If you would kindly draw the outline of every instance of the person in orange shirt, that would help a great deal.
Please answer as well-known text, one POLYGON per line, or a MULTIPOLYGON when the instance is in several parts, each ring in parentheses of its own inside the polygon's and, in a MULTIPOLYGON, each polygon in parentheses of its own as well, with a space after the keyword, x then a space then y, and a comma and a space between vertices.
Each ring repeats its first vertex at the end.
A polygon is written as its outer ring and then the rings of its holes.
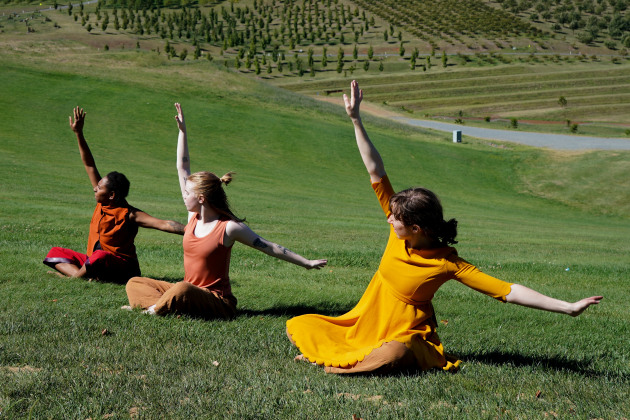
POLYGON ((462 361, 446 353, 437 333, 437 324, 431 300, 439 287, 450 279, 454 279, 478 291, 501 301, 538 309, 578 316, 591 305, 599 303, 602 297, 594 296, 572 303, 551 298, 521 285, 508 283, 487 275, 460 257, 451 245, 456 243, 457 220, 444 221, 440 201, 433 192, 424 188, 411 188, 395 194, 388 178, 380 155, 368 137, 360 118, 359 109, 363 94, 355 80, 351 84, 351 97, 344 96, 346 110, 354 125, 357 146, 370 177, 373 188, 390 225, 390 236, 378 269, 357 305, 349 312, 336 318, 313 314, 298 316, 287 321, 287 334, 290 340, 302 352, 295 358, 323 366, 328 373, 385 373, 401 370, 440 368, 446 370, 456 370, 462 361))
POLYGON ((309 260, 279 245, 263 239, 248 227, 243 220, 234 215, 228 203, 223 184, 228 185, 232 179, 232 172, 220 178, 211 172, 198 172, 191 174, 185 121, 181 105, 176 103, 177 116, 175 117, 179 130, 177 150, 177 167, 180 186, 184 203, 188 212, 188 223, 186 227, 183 241, 184 257, 184 280, 177 283, 173 283, 142 277, 135 277, 129 280, 126 287, 129 304, 122 309, 143 308, 146 313, 159 315, 174 314, 182 314, 209 319, 214 318, 229 318, 235 316, 237 300, 231 292, 229 273, 231 250, 234 243, 239 242, 279 259, 298 265, 307 269, 319 269, 328 263, 325 259, 309 260))
POLYGON ((54 247, 50 250, 43 262, 56 270, 56 274, 62 276, 87 278, 124 284, 131 277, 140 275, 140 269, 136 253, 134 242, 139 227, 156 229, 171 233, 183 235, 185 226, 175 221, 158 219, 128 204, 126 200, 130 183, 124 175, 118 172, 110 172, 102 179, 83 133, 86 112, 77 106, 69 118, 70 127, 76 135, 81 158, 94 191, 96 206, 90 225, 87 253, 83 254, 66 248, 54 247))

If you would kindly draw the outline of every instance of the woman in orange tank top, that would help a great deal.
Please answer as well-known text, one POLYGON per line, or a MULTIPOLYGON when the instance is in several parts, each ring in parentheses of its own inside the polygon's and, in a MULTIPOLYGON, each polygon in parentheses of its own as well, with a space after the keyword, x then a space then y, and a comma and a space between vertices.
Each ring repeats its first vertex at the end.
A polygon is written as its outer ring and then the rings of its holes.
POLYGON ((279 259, 298 265, 307 269, 319 269, 327 264, 327 259, 309 260, 277 244, 266 240, 255 233, 236 216, 230 208, 222 185, 231 183, 232 173, 226 174, 220 178, 211 172, 198 172, 191 174, 185 121, 181 105, 176 103, 177 114, 176 119, 179 130, 177 150, 177 168, 181 192, 188 214, 188 223, 185 229, 183 244, 184 252, 184 278, 182 282, 172 283, 141 277, 133 277, 128 283, 126 288, 130 306, 124 308, 143 307, 147 313, 162 315, 173 313, 184 314, 205 318, 229 318, 235 314, 237 301, 231 292, 229 277, 229 265, 232 246, 235 242, 239 242, 279 259))

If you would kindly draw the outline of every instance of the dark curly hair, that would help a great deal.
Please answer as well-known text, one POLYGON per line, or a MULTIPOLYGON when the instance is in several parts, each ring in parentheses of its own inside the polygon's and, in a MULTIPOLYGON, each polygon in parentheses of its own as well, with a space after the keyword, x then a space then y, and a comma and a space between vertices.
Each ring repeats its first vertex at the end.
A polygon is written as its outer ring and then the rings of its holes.
POLYGON ((454 218, 446 222, 443 218, 443 210, 439 198, 431 191, 425 188, 419 187, 404 190, 392 196, 390 200, 390 209, 394 217, 399 220, 407 226, 418 225, 425 233, 428 237, 432 239, 436 246, 445 246, 449 244, 457 244, 455 238, 457 234, 457 222, 454 218))
POLYGON ((107 187, 109 191, 115 192, 115 201, 121 201, 125 199, 129 193, 130 183, 126 176, 124 174, 114 171, 106 174, 107 182, 107 187))

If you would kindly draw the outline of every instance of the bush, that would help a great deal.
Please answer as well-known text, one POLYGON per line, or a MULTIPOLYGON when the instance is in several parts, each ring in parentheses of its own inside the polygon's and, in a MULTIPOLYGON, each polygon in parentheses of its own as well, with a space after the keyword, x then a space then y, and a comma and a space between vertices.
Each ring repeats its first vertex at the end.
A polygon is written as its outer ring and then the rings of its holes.
POLYGON ((611 50, 616 50, 617 48, 617 44, 615 41, 611 40, 606 40, 604 43, 605 47, 611 50))

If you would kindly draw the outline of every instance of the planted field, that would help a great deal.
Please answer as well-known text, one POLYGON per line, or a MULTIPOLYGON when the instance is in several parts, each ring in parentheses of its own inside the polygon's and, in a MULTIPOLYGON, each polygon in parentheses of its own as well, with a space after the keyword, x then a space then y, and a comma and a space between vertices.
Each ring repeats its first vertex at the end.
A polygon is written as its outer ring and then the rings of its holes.
MULTIPOLYGON (((11 41, 12 48, 30 48, 27 43, 55 39, 79 39, 96 49, 116 52, 126 49, 149 50, 155 53, 154 64, 166 60, 185 61, 212 60, 228 68, 304 94, 336 91, 353 78, 361 79, 363 86, 370 87, 370 100, 395 112, 412 112, 423 118, 447 118, 478 123, 498 121, 502 128, 508 119, 555 122, 578 134, 627 137, 629 84, 627 50, 630 28, 625 2, 591 2, 552 4, 546 2, 468 1, 407 2, 387 1, 377 3, 341 0, 315 1, 250 0, 239 2, 204 2, 192 6, 171 0, 160 9, 146 2, 106 1, 45 12, 20 13, 6 5, 7 15, 0 18, 5 33, 20 33, 21 47, 11 41), (593 35, 591 40, 579 40, 586 33, 593 35)), ((530 129, 546 131, 545 124, 530 129)))

